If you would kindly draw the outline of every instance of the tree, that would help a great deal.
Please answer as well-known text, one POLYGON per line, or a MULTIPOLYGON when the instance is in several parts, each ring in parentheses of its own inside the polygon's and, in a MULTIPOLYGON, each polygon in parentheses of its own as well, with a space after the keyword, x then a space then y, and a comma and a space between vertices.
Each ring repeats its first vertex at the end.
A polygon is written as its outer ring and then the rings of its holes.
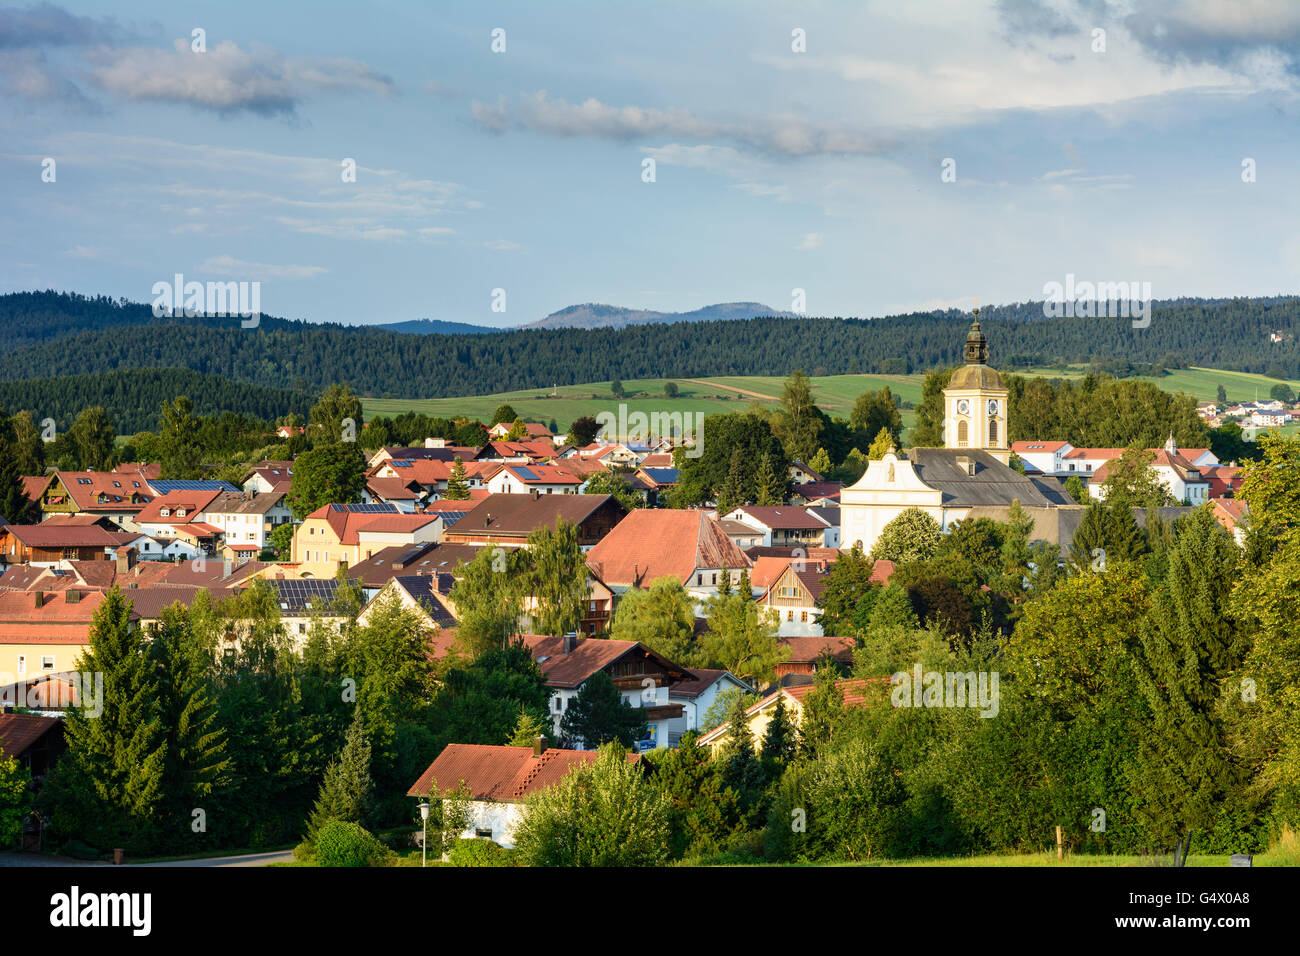
POLYGON ((815 759, 831 744, 844 713, 843 695, 838 685, 838 674, 833 668, 821 667, 814 672, 814 689, 804 700, 801 720, 799 726, 801 753, 815 759))
POLYGON ((461 420, 456 423, 453 430, 452 439, 456 445, 467 447, 480 447, 486 444, 488 440, 487 429, 482 423, 476 420, 461 420))
POLYGON ((709 665, 725 669, 749 682, 764 681, 774 678, 776 665, 788 657, 790 648, 777 640, 778 622, 773 611, 761 608, 746 589, 742 592, 714 595, 707 602, 707 628, 700 641, 700 647, 709 665))
POLYGON ((354 440, 347 435, 355 436, 362 428, 363 414, 361 401, 346 384, 333 384, 324 391, 310 410, 309 427, 317 441, 337 443, 354 440))
POLYGON ((1300 537, 1300 436, 1284 436, 1270 432, 1262 436, 1258 444, 1259 457, 1245 466, 1237 496, 1247 502, 1250 512, 1248 539, 1249 550, 1265 561, 1283 543, 1300 537))
POLYGON ((944 447, 943 424, 945 416, 943 390, 947 387, 955 368, 942 368, 927 372, 922 385, 922 400, 915 410, 915 418, 909 439, 911 447, 944 447))
POLYGON ((1072 538, 1068 561, 1076 573, 1092 570, 1105 570, 1106 550, 1110 540, 1110 529, 1105 506, 1099 501, 1093 500, 1088 505, 1072 538))
POLYGON ((522 558, 527 564, 524 587, 533 603, 529 613, 538 631, 545 634, 560 635, 577 631, 585 612, 590 590, 590 575, 578 538, 577 525, 557 519, 554 528, 539 528, 529 534, 522 558))
POLYGON ((506 436, 506 441, 522 441, 528 437, 527 423, 517 417, 512 423, 509 431, 506 436))
POLYGON ((1081 478, 1077 475, 1070 475, 1067 479, 1064 486, 1066 492, 1077 504, 1089 504, 1090 496, 1081 478))
POLYGON ((611 393, 617 398, 623 398, 625 394, 624 386, 620 380, 614 379, 611 384, 610 389, 611 393))
POLYGON ((497 407, 493 414, 489 423, 490 427, 498 424, 514 422, 520 417, 509 403, 503 403, 497 407))
POLYGON ((1270 398, 1289 404, 1295 401, 1295 392, 1290 386, 1283 382, 1280 382, 1273 385, 1270 390, 1270 398))
POLYGON ((820 418, 816 413, 816 406, 811 393, 811 383, 807 375, 801 370, 796 370, 789 375, 784 383, 780 410, 774 418, 773 431, 781 441, 788 457, 805 463, 816 453, 823 426, 820 418))
POLYGON ((665 397, 671 399, 676 399, 679 395, 679 388, 676 382, 672 381, 668 381, 665 385, 665 397))
POLYGON ((677 577, 666 576, 651 581, 648 589, 632 589, 625 593, 618 602, 609 635, 612 639, 637 641, 668 659, 684 666, 699 666, 702 661, 694 636, 694 602, 677 577))
POLYGON ((613 745, 603 748, 593 763, 576 765, 561 782, 526 799, 524 817, 516 831, 515 844, 529 866, 658 866, 666 862, 670 851, 669 804, 664 794, 646 780, 638 763, 630 762, 622 749, 613 745))
POLYGON ((117 587, 107 593, 93 615, 88 644, 76 668, 83 673, 104 674, 102 712, 94 717, 75 707, 65 714, 65 741, 68 749, 48 779, 42 797, 57 830, 98 847, 121 846, 133 851, 153 846, 161 831, 168 797, 164 789, 167 754, 167 728, 163 725, 153 666, 147 655, 147 639, 131 625, 129 605, 117 587))
POLYGON ((507 743, 519 726, 519 715, 522 710, 544 726, 551 727, 548 707, 551 693, 539 667, 522 642, 485 651, 470 663, 450 667, 444 675, 430 708, 427 725, 435 729, 435 751, 450 742, 499 745, 507 743))
POLYGON ((904 510, 885 525, 869 553, 873 560, 887 559, 896 563, 927 560, 936 553, 942 533, 937 521, 925 511, 912 507, 904 510))
POLYGON ((365 459, 356 442, 336 442, 319 446, 300 455, 295 461, 290 490, 287 498, 295 519, 300 521, 317 509, 331 503, 353 503, 358 501, 365 486, 365 459))
POLYGON ((467 564, 463 565, 449 595, 458 623, 457 642, 472 659, 491 649, 504 647, 518 633, 524 598, 521 579, 523 558, 516 552, 498 548, 484 548, 467 564))
POLYGON ((20 410, 12 419, 14 433, 13 438, 13 453, 19 473, 23 475, 42 475, 45 469, 45 444, 29 410, 20 410))
POLYGON ((601 425, 592 416, 580 416, 573 421, 565 441, 566 446, 584 447, 592 443, 600 431, 601 425))
POLYGON ((1223 384, 1219 384, 1216 389, 1216 402, 1219 404, 1225 404, 1228 400, 1226 390, 1223 384))
POLYGON ((633 489, 629 484, 624 475, 613 471, 600 471, 592 474, 587 480, 583 490, 584 494, 593 495, 608 494, 614 496, 628 511, 647 506, 644 493, 633 489))
POLYGON ((878 391, 867 391, 862 393, 856 401, 850 417, 850 423, 853 429, 868 438, 877 440, 881 430, 888 432, 891 441, 897 446, 901 446, 902 418, 889 386, 885 386, 878 391))
POLYGON ((897 448, 897 441, 895 436, 886 429, 882 428, 871 442, 868 449, 867 458, 872 461, 882 460, 887 453, 897 448))
POLYGON ((18 762, 16 756, 0 757, 0 846, 11 847, 18 843, 31 805, 32 795, 31 789, 32 783, 30 772, 18 762))
POLYGON ((333 820, 363 824, 369 814, 372 788, 371 769, 371 751, 359 710, 348 728, 343 747, 337 759, 331 762, 326 770, 317 800, 308 824, 308 839, 312 838, 326 823, 333 820))
POLYGON ((66 437, 82 467, 88 470, 106 470, 111 467, 115 460, 114 450, 115 434, 113 426, 103 407, 93 406, 85 409, 77 416, 66 437))
POLYGON ((778 462, 772 454, 762 456, 758 470, 754 477, 756 503, 761 506, 777 506, 785 504, 788 491, 788 480, 786 474, 779 470, 778 462))
POLYGON ((736 508, 746 504, 750 496, 746 481, 744 460, 740 449, 732 449, 731 461, 726 480, 717 492, 716 507, 719 515, 726 515, 736 508))
POLYGON ((193 413, 193 404, 188 397, 183 395, 162 404, 159 419, 158 448, 161 472, 163 478, 186 480, 199 478, 202 474, 202 450, 196 440, 197 423, 193 413))
POLYGON ((275 553, 276 561, 286 561, 291 558, 293 538, 296 526, 291 521, 286 521, 273 528, 268 539, 271 547, 275 553))
POLYGON ((778 699, 775 705, 764 736, 759 756, 764 763, 772 767, 776 774, 794 759, 798 751, 798 730, 790 719, 785 707, 783 694, 778 694, 778 699))
POLYGON ((34 514, 33 502, 28 498, 21 479, 24 473, 21 469, 14 420, 7 417, 0 410, 0 514, 7 522, 17 524, 26 523, 34 514))
POLYGON ((1126 505, 1132 508, 1151 508, 1164 506, 1173 503, 1169 492, 1151 465, 1155 457, 1154 453, 1138 445, 1132 445, 1118 458, 1111 461, 1108 466, 1108 473, 1102 484, 1105 499, 1109 505, 1126 505))
POLYGON ((446 489, 442 497, 451 500, 467 500, 470 496, 466 473, 461 457, 458 455, 454 457, 446 489))
POLYGON ((1151 607, 1140 628, 1141 650, 1137 657, 1137 680, 1152 715, 1141 738, 1133 787, 1139 810, 1152 835, 1166 845, 1177 842, 1185 858, 1191 831, 1211 829, 1222 805, 1237 788, 1237 773, 1226 744, 1225 725, 1217 707, 1222 680, 1239 664, 1243 649, 1229 597, 1237 577, 1238 550, 1206 504, 1182 522, 1163 585, 1152 597, 1151 607))
POLYGON ((551 723, 541 718, 535 713, 521 707, 509 741, 509 746, 524 747, 534 747, 538 738, 549 739, 551 723))
POLYGON ((629 749, 647 733, 647 726, 641 708, 634 708, 615 687, 612 678, 602 669, 586 679, 568 705, 563 716, 560 727, 562 747, 590 749, 615 740, 629 749))
POLYGON ((764 456, 773 455, 773 473, 781 477, 783 485, 789 462, 779 440, 774 436, 769 422, 758 413, 709 415, 703 422, 697 441, 699 457, 688 457, 682 447, 674 450, 674 464, 679 469, 678 483, 667 496, 672 507, 690 507, 716 500, 731 471, 733 452, 739 451, 747 501, 754 496, 754 477, 764 456))
POLYGON ((724 784, 722 760, 712 759, 710 748, 697 746, 698 731, 687 731, 676 747, 658 748, 643 755, 642 760, 648 765, 648 781, 664 795, 669 805, 668 818, 672 858, 717 851, 736 826, 739 815, 737 794, 724 784))
POLYGON ((858 546, 842 553, 831 566, 824 580, 824 587, 817 603, 822 612, 818 622, 826 635, 859 635, 865 630, 875 601, 882 589, 871 580, 874 562, 868 559, 858 546))
POLYGON ((830 472, 832 465, 829 454, 824 447, 818 449, 817 453, 813 457, 811 461, 807 463, 812 470, 824 476, 830 472))

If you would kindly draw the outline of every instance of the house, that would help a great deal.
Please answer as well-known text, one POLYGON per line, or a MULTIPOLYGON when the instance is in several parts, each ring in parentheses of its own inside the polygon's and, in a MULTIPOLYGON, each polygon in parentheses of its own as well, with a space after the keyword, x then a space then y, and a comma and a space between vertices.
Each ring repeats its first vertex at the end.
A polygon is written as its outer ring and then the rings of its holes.
MULTIPOLYGON (((469 818, 461 837, 491 840, 506 848, 513 848, 515 832, 526 811, 525 800, 531 795, 556 785, 574 769, 595 763, 598 752, 547 748, 540 738, 533 747, 460 744, 448 744, 408 791, 408 796, 424 799, 436 799, 457 790, 463 785, 469 791, 469 818)), ((628 754, 627 761, 636 763, 640 755, 628 754)))
POLYGON ((334 612, 331 607, 337 595, 338 582, 333 579, 290 579, 268 578, 267 582, 273 590, 275 602, 280 612, 281 623, 286 633, 300 646, 310 635, 312 623, 317 620, 336 630, 343 620, 343 616, 334 612))
POLYGON ((6 564, 26 564, 41 567, 52 566, 68 560, 82 560, 105 561, 113 560, 118 549, 139 539, 139 532, 110 532, 97 524, 86 525, 54 523, 48 521, 33 525, 8 524, 0 527, 0 558, 6 564))
POLYGON ((455 627, 457 623, 450 605, 445 600, 445 594, 439 587, 449 587, 451 574, 431 574, 398 575, 390 579, 373 599, 369 601, 358 616, 358 623, 364 625, 368 623, 380 601, 396 599, 400 606, 419 615, 430 632, 455 627))
POLYGON ((442 537, 443 522, 437 514, 401 514, 393 504, 335 504, 325 505, 308 515, 294 532, 292 558, 303 576, 332 578, 340 565, 352 566, 387 547, 440 541, 442 537))
MULTIPOLYGON (((652 507, 658 506, 665 494, 678 484, 680 472, 679 468, 662 466, 648 466, 644 464, 634 473, 646 486, 648 503, 652 507)), ((647 461, 656 456, 647 456, 647 461)))
POLYGON ((545 495, 558 494, 577 494, 585 480, 556 465, 524 464, 506 464, 487 480, 486 486, 491 494, 529 494, 534 492, 545 495))
POLYGON ((223 530, 207 522, 204 513, 208 506, 224 492, 216 489, 201 490, 173 490, 159 495, 141 509, 135 520, 141 532, 156 540, 167 543, 165 556, 189 559, 203 554, 211 555, 216 553, 223 535, 223 530))
POLYGON ((592 548, 623 520, 627 512, 624 506, 610 495, 549 495, 491 494, 475 505, 468 513, 444 533, 446 543, 513 548, 525 546, 528 535, 541 528, 553 528, 558 520, 577 526, 579 544, 585 550, 592 548))
POLYGON ((743 551, 756 546, 762 546, 765 536, 764 531, 750 524, 725 518, 720 518, 717 523, 721 529, 736 546, 743 551))
POLYGON ((738 584, 743 570, 750 567, 751 562, 707 512, 696 510, 665 510, 637 509, 628 514, 588 555, 588 564, 618 594, 633 588, 648 588, 657 577, 673 577, 700 599, 716 593, 721 574, 729 574, 733 584, 738 584))
POLYGON ((763 533, 762 545, 784 547, 813 547, 836 546, 826 544, 826 533, 830 526, 828 521, 807 509, 791 506, 777 506, 771 507, 746 505, 733 510, 723 517, 755 528, 763 533))
MULTIPOLYGON (((1181 454, 1171 434, 1164 448, 1156 450, 1149 466, 1175 501, 1196 506, 1210 500, 1210 484, 1201 473, 1201 467, 1181 454)), ((1118 456, 1100 464, 1092 474, 1088 489, 1091 496, 1103 501, 1106 494, 1105 483, 1118 456)))
MULTIPOLYGON (((524 422, 527 439, 542 439, 553 440, 555 436, 553 432, 544 424, 532 422, 524 422)), ((508 422, 500 422, 488 429, 489 437, 495 439, 505 439, 512 429, 514 423, 508 422)))
POLYGON ((781 642, 789 648, 789 656, 774 667, 778 682, 786 686, 810 681, 816 670, 818 663, 828 658, 833 659, 837 664, 849 667, 853 664, 854 639, 847 637, 819 636, 793 636, 781 638, 781 642), (804 677, 805 681, 787 680, 791 677, 804 677))
MULTIPOLYGON (((56 717, 6 712, 0 713, 0 760, 12 758, 29 771, 34 780, 42 781, 66 749, 63 734, 63 722, 56 717)), ((0 701, 5 691, 0 689, 0 701)), ((17 705, 17 701, 4 701, 17 705)))
POLYGON ((453 573, 460 564, 472 561, 480 549, 476 547, 433 542, 423 542, 417 544, 393 546, 381 550, 348 568, 348 577, 361 586, 367 600, 373 599, 392 578, 404 575, 447 575, 453 573))
POLYGON ((1244 546, 1245 534, 1249 524, 1249 508, 1245 501, 1241 499, 1220 498, 1213 501, 1213 509, 1215 518, 1231 535, 1238 546, 1244 546))
POLYGON ((669 686, 669 702, 682 705, 683 716, 669 720, 668 735, 668 747, 675 747, 686 732, 698 730, 721 693, 728 691, 754 692, 754 688, 746 682, 725 670, 698 668, 691 668, 683 678, 669 686))
POLYGON ((417 512, 419 503, 428 492, 416 481, 393 477, 383 478, 372 476, 366 479, 366 486, 361 495, 362 503, 391 503, 402 513, 411 514, 417 512))
POLYGON ((372 472, 386 461, 394 459, 412 460, 431 459, 451 464, 457 456, 467 463, 475 458, 479 451, 478 446, 458 446, 450 445, 443 439, 427 438, 423 446, 410 446, 406 447, 394 446, 382 448, 371 457, 367 467, 372 472))
POLYGON ((821 637, 823 633, 819 620, 821 612, 817 603, 825 589, 827 575, 816 566, 810 566, 795 558, 776 578, 758 600, 762 607, 771 611, 779 621, 778 637, 821 637))
MULTIPOLYGON (((746 710, 746 718, 756 748, 760 747, 777 700, 783 700, 787 715, 796 727, 801 721, 804 701, 814 689, 815 684, 807 683, 790 686, 780 686, 770 694, 746 710)), ((846 707, 859 707, 874 703, 889 705, 891 685, 889 678, 872 679, 846 679, 835 682, 846 707)), ((711 748, 715 754, 725 745, 730 733, 730 723, 724 723, 698 738, 697 745, 711 748)))
POLYGON ((40 675, 72 670, 88 645, 93 616, 105 597, 103 592, 68 588, 62 591, 0 591, 0 674, 11 675, 19 682, 32 680, 40 675))
MULTIPOLYGON (((646 736, 636 744, 639 751, 668 745, 670 721, 684 716, 683 705, 669 701, 669 686, 689 675, 686 669, 673 663, 639 642, 622 640, 587 638, 570 635, 559 636, 525 635, 523 640, 552 690, 551 711, 553 737, 559 737, 563 715, 585 682, 596 673, 603 671, 609 675, 625 700, 633 707, 643 709, 648 728, 646 736)), ((584 741, 577 741, 578 749, 587 749, 584 741)))
POLYGON ((796 460, 791 463, 788 471, 789 479, 793 485, 798 485, 816 482, 821 482, 825 480, 822 475, 801 461, 796 460))
POLYGON ((292 461, 276 461, 264 460, 252 468, 241 480, 240 485, 243 491, 250 493, 255 492, 263 494, 279 491, 287 493, 292 483, 292 461))
POLYGON ((792 485, 790 499, 793 503, 801 505, 810 505, 822 503, 829 503, 838 504, 843 487, 840 482, 832 481, 818 481, 792 485))
POLYGON ((232 557, 254 557, 270 547, 270 534, 276 527, 293 522, 292 513, 286 501, 286 493, 282 489, 268 492, 218 493, 203 510, 202 518, 205 523, 221 530, 225 552, 232 557))
POLYGON ((117 474, 110 472, 82 471, 56 471, 47 484, 39 501, 39 506, 44 516, 63 514, 106 516, 124 530, 140 531, 135 522, 136 515, 157 494, 143 475, 117 474))

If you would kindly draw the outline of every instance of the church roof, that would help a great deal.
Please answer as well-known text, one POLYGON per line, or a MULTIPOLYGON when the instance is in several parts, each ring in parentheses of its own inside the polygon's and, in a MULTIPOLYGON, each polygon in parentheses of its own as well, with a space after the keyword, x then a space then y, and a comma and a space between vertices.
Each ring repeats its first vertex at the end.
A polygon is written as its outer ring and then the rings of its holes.
POLYGON ((962 366, 955 370, 947 387, 951 389, 1004 389, 1005 385, 999 373, 991 367, 986 365, 967 364, 962 366))
POLYGON ((987 505, 1009 505, 1017 498, 1023 507, 1050 507, 1061 503, 1048 485, 1039 484, 1009 467, 987 452, 975 449, 912 448, 906 453, 922 483, 943 493, 942 505, 960 507, 987 505), (967 459, 974 465, 974 473, 957 461, 962 458, 967 459))

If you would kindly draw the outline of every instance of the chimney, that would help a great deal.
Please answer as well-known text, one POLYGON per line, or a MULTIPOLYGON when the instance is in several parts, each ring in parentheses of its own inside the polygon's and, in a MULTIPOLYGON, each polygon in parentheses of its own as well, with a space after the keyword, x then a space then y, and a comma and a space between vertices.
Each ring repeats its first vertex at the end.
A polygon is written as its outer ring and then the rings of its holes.
POLYGON ((534 487, 530 489, 530 491, 532 498, 537 499, 540 495, 540 489, 534 487))
POLYGON ((38 609, 43 607, 45 602, 45 595, 43 591, 36 591, 34 594, 34 607, 38 609))
POLYGON ((538 735, 534 741, 533 749, 534 755, 540 757, 547 749, 544 735, 538 735))
POLYGON ((570 632, 562 636, 562 653, 568 654, 575 650, 577 641, 577 636, 575 632, 570 632))
POLYGON ((76 589, 68 589, 65 593, 65 603, 70 604, 79 603, 81 596, 81 592, 76 589))
POLYGON ((975 461, 971 458, 967 456, 957 456, 956 463, 959 469, 967 475, 972 476, 975 474, 975 461))
POLYGON ((233 561, 230 559, 224 559, 222 563, 222 574, 224 578, 230 576, 233 571, 233 561))

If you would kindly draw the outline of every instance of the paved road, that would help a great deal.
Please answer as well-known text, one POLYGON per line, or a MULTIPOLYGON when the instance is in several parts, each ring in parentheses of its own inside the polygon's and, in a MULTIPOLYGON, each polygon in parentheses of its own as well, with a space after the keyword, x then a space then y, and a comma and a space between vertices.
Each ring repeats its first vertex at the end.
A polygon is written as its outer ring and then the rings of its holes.
MULTIPOLYGON (((285 851, 268 852, 243 855, 142 864, 123 864, 140 868, 155 867, 259 867, 274 862, 284 862, 293 860, 291 852, 285 851)), ((86 861, 63 857, 54 857, 29 853, 0 853, 0 868, 7 867, 100 867, 113 865, 100 861, 86 861)))

